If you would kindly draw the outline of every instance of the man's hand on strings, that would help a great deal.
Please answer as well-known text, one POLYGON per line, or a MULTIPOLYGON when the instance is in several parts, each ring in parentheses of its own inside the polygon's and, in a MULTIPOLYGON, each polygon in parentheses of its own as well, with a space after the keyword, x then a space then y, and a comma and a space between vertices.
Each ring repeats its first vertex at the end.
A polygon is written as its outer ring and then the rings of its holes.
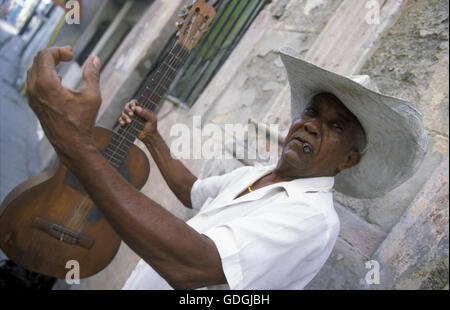
POLYGON ((83 82, 79 92, 63 86, 54 66, 63 61, 71 61, 74 57, 71 46, 64 47, 54 47, 40 51, 34 59, 33 65, 27 72, 27 85, 29 104, 39 119, 45 133, 63 162, 68 162, 73 154, 89 145, 93 146, 92 131, 101 102, 101 96, 99 86, 99 76, 100 60, 97 56, 90 58, 86 63, 83 73, 83 82))
POLYGON ((121 126, 124 126, 131 123, 133 118, 137 115, 145 119, 145 124, 143 130, 139 133, 138 138, 145 143, 150 143, 151 136, 157 134, 157 119, 156 115, 147 109, 141 107, 136 104, 138 104, 137 100, 132 100, 126 104, 124 109, 118 121, 121 126))

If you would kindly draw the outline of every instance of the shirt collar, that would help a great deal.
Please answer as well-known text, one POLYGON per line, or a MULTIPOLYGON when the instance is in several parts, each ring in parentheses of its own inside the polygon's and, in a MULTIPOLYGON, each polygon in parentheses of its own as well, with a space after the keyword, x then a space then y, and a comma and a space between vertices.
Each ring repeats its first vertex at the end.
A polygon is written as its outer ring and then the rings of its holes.
MULTIPOLYGON (((300 193, 311 192, 322 192, 326 193, 331 191, 334 185, 335 179, 334 177, 313 177, 311 178, 300 178, 290 181, 280 182, 273 185, 273 187, 280 187, 284 188, 288 195, 288 196, 292 197, 300 193)), ((260 173, 260 177, 264 176, 271 171, 276 168, 276 164, 265 166, 255 165, 255 166, 261 174, 260 173)))

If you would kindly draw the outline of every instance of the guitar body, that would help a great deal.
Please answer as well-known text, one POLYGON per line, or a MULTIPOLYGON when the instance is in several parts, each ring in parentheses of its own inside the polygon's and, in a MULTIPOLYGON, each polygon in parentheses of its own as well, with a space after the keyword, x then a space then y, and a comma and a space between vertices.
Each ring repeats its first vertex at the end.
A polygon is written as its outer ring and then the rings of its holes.
MULTIPOLYGON (((67 273, 74 266, 66 264, 73 259, 79 263, 80 278, 90 276, 102 270, 111 262, 118 250, 121 241, 119 237, 103 216, 100 211, 89 198, 75 176, 63 165, 59 163, 59 167, 55 167, 17 186, 5 199, 0 207, 0 248, 15 263, 27 269, 57 278, 65 278, 67 273)), ((129 182, 139 190, 147 180, 150 170, 148 159, 142 150, 133 145, 121 165, 117 170, 129 182)), ((94 129, 94 139, 96 146, 100 149, 106 148, 114 132, 98 127, 94 129)))

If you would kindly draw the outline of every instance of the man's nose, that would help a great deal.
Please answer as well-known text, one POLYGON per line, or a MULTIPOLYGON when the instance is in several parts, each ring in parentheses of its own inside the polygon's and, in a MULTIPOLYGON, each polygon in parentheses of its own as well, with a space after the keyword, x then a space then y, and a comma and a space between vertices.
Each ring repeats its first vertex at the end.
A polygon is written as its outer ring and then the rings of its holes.
POLYGON ((304 124, 305 131, 312 135, 313 136, 318 136, 319 134, 319 130, 320 122, 318 119, 314 119, 309 121, 304 124))

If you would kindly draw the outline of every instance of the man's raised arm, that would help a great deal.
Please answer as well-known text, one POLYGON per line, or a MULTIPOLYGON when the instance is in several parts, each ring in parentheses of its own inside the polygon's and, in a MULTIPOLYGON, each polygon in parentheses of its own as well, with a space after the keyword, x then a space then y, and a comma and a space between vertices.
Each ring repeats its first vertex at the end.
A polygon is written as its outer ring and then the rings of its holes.
POLYGON ((83 83, 79 92, 63 87, 54 67, 61 61, 70 61, 73 57, 71 47, 53 48, 42 51, 36 56, 33 65, 28 71, 27 80, 29 103, 39 119, 46 134, 63 164, 75 174, 92 199, 112 226, 124 241, 162 276, 174 288, 190 289, 212 285, 226 283, 219 254, 213 241, 196 231, 152 200, 141 193, 128 183, 111 167, 94 146, 92 135, 92 129, 101 101, 99 86, 99 58, 91 58, 86 64, 83 74, 83 83))

